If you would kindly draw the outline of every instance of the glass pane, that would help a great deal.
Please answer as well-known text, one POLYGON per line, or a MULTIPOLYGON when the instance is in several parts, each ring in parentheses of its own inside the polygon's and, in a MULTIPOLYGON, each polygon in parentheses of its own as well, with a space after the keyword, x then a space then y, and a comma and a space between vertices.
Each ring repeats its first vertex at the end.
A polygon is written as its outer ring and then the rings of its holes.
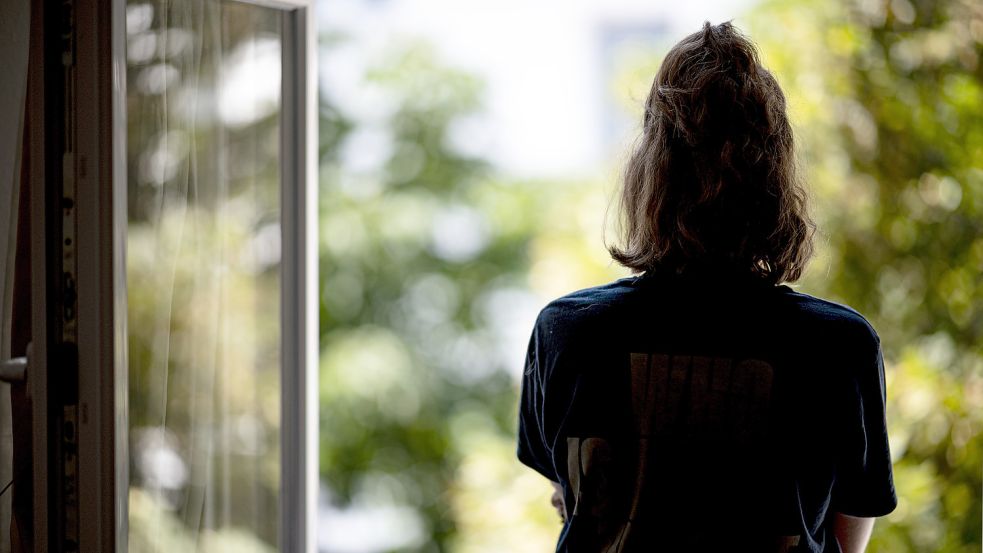
POLYGON ((276 549, 278 528, 280 371, 280 142, 281 14, 276 10, 243 3, 211 0, 178 0, 127 3, 128 230, 127 247, 130 442, 129 543, 130 552, 268 551, 276 549))

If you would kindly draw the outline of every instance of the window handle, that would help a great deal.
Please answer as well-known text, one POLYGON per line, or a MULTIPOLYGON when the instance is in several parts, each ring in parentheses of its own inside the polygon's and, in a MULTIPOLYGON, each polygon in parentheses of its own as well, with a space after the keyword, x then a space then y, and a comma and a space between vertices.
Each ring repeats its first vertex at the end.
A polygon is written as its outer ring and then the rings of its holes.
POLYGON ((0 381, 10 383, 19 383, 25 381, 30 353, 30 344, 28 346, 27 356, 13 358, 0 362, 0 381))

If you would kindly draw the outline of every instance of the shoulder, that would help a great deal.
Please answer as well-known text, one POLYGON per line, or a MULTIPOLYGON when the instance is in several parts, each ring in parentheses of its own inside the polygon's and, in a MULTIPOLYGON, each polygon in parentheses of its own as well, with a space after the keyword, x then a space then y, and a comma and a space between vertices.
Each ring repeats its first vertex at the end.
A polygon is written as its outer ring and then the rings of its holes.
POLYGON ((850 306, 800 292, 794 291, 786 286, 781 286, 782 298, 787 307, 792 310, 792 316, 801 321, 803 325, 830 337, 836 336, 850 339, 858 342, 879 345, 879 336, 869 321, 860 313, 850 306))
POLYGON ((628 277, 606 284, 575 291, 550 301, 540 312, 536 321, 536 328, 541 331, 553 332, 557 330, 572 332, 584 327, 595 326, 627 302, 631 296, 638 292, 636 277, 628 277))

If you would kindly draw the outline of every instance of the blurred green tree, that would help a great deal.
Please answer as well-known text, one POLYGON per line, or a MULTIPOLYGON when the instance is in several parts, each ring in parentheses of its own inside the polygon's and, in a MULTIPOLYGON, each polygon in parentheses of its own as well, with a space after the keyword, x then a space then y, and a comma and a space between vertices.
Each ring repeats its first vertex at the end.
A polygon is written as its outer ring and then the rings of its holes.
MULTIPOLYGON (((598 182, 501 183, 486 163, 454 146, 459 124, 481 108, 480 83, 466 74, 440 66, 426 47, 411 47, 368 77, 365 92, 382 98, 378 120, 358 122, 326 99, 322 102, 321 287, 321 472, 337 506, 402 505, 417 513, 423 534, 399 549, 418 551, 520 551, 502 543, 521 534, 525 550, 548 550, 558 528, 549 515, 546 492, 512 460, 516 387, 507 361, 495 353, 494 305, 533 289, 549 297, 623 275, 607 261, 600 240, 605 199, 598 182), (482 508, 500 523, 479 520, 482 508), (358 160, 364 152, 376 152, 375 159, 358 160)), ((981 540, 981 466, 983 462, 983 364, 980 274, 983 269, 983 168, 982 10, 971 0, 906 0, 874 1, 775 0, 763 2, 739 23, 759 42, 765 64, 776 72, 787 93, 821 232, 817 255, 800 288, 854 306, 869 317, 881 335, 887 359, 891 435, 900 506, 878 525, 869 551, 979 551, 981 540)))
POLYGON ((979 551, 981 546, 981 473, 983 469, 983 293, 979 284, 983 261, 983 16, 979 3, 968 0, 914 0, 821 2, 798 0, 762 4, 749 18, 751 34, 760 41, 766 63, 776 69, 789 95, 816 201, 823 245, 803 287, 852 305, 869 317, 880 334, 888 363, 889 420, 900 506, 877 526, 870 551, 979 551))
POLYGON ((424 537, 393 546, 400 550, 448 551, 456 539, 458 514, 455 505, 462 462, 472 436, 506 437, 511 442, 515 394, 512 376, 522 359, 503 360, 495 324, 496 309, 510 307, 509 298, 521 300, 529 265, 528 247, 535 226, 534 192, 494 181, 485 162, 456 148, 452 129, 479 109, 481 85, 474 77, 438 64, 429 48, 413 44, 365 76, 365 93, 378 95, 382 121, 358 122, 324 100, 322 114, 320 275, 321 279, 321 476, 337 508, 399 506, 415 512, 424 537))

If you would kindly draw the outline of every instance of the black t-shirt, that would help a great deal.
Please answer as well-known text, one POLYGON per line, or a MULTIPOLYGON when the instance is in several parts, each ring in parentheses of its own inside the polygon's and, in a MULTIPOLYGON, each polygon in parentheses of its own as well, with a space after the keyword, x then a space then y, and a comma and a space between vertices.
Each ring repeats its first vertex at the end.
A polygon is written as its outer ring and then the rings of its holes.
POLYGON ((569 294, 550 303, 538 316, 529 345, 520 401, 518 455, 522 462, 563 487, 568 514, 556 550, 571 553, 658 551, 784 551, 839 552, 831 527, 833 511, 856 516, 882 516, 897 506, 885 422, 885 387, 879 336, 862 316, 848 307, 747 278, 712 279, 648 274, 569 294))

